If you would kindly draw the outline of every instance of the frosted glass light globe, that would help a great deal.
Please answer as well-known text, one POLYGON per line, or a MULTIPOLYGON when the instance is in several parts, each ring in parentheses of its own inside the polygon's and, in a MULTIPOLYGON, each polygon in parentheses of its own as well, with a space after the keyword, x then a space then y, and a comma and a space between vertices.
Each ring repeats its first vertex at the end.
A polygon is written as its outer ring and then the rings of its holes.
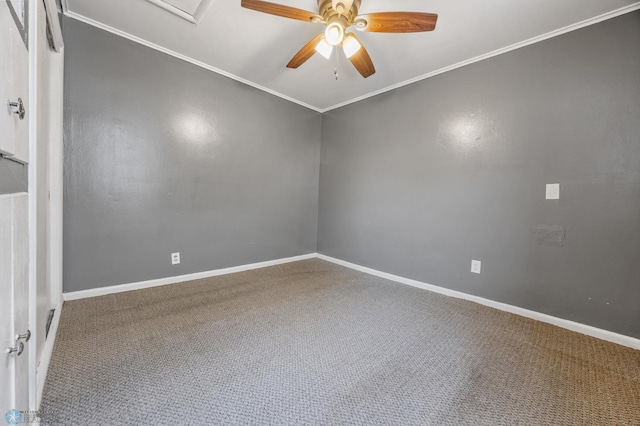
POLYGON ((328 25, 325 31, 325 38, 327 42, 333 46, 335 46, 339 44, 343 41, 344 37, 344 28, 338 23, 335 22, 328 25))

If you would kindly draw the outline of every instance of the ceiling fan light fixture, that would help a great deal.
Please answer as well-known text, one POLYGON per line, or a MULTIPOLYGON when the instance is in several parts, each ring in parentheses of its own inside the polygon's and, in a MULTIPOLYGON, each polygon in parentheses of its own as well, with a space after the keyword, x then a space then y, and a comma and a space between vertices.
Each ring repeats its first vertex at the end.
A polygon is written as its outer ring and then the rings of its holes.
MULTIPOLYGON (((361 44, 354 32, 346 33, 347 29, 353 26, 357 30, 378 33, 415 33, 431 31, 435 29, 438 18, 438 14, 418 12, 379 12, 360 15, 359 11, 362 0, 317 0, 318 6, 318 13, 312 12, 281 4, 273 3, 269 0, 241 0, 241 7, 263 13, 308 22, 321 23, 326 25, 325 31, 318 34, 298 51, 286 66, 294 69, 299 67, 317 53, 330 60, 333 53, 333 47, 342 47, 345 54, 355 68, 365 79, 376 73, 375 68, 365 46, 361 44)), ((174 2, 211 1, 213 0, 148 0, 162 2, 170 1, 174 2)), ((337 70, 339 55, 336 55, 336 63, 335 74, 337 79, 337 70)))
POLYGON ((347 58, 350 58, 361 49, 362 46, 355 36, 350 34, 345 37, 342 47, 344 51, 347 58))
POLYGON ((326 27, 325 34, 325 39, 330 45, 334 46, 339 45, 343 41, 344 37, 344 28, 341 24, 337 22, 333 22, 326 27))
POLYGON ((324 38, 316 45, 315 50, 327 59, 329 59, 331 56, 333 50, 333 46, 327 42, 328 41, 324 38))

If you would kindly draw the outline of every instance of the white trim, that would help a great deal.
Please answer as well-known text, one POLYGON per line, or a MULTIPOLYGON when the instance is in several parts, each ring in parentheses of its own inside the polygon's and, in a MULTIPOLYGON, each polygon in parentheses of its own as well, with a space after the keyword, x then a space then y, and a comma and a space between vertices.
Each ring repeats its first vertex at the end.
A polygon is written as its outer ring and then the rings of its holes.
POLYGON ((186 56, 145 40, 126 32, 101 23, 69 10, 66 0, 61 0, 65 15, 80 21, 120 36, 185 61, 230 78, 271 94, 318 112, 323 113, 396 89, 437 75, 527 46, 585 27, 635 11, 640 9, 640 1, 632 4, 582 21, 487 53, 404 81, 352 99, 324 108, 317 107, 267 88, 235 75, 186 56))
POLYGON ((27 195, 28 195, 28 192, 22 191, 23 192, 12 193, 0 194, 0 199, 11 198, 27 195))
POLYGON ((38 166, 38 158, 41 154, 38 148, 38 116, 39 112, 38 103, 38 71, 39 61, 38 48, 42 42, 39 29, 39 9, 37 0, 29 0, 29 34, 28 38, 29 44, 28 52, 29 58, 29 109, 28 113, 29 123, 29 134, 28 200, 29 259, 28 272, 29 309, 28 316, 29 329, 31 330, 31 343, 28 354, 28 367, 29 407, 34 410, 37 405, 37 345, 40 329, 37 323, 38 290, 37 286, 38 270, 38 236, 41 230, 38 226, 37 215, 39 205, 38 200, 38 193, 43 189, 38 186, 38 175, 43 172, 38 166))
POLYGON ((198 7, 193 15, 173 5, 168 3, 164 0, 146 0, 153 4, 181 18, 186 20, 191 23, 197 25, 204 14, 211 4, 213 0, 202 0, 198 7))
POLYGON ((631 337, 568 320, 500 302, 495 301, 411 279, 369 268, 318 253, 309 254, 221 269, 159 279, 72 292, 63 293, 63 300, 68 301, 166 285, 262 268, 315 258, 330 262, 378 277, 456 298, 471 301, 489 307, 546 323, 600 339, 636 349, 640 349, 640 339, 631 337))
POLYGON ((521 48, 586 27, 640 9, 640 2, 635 3, 609 12, 597 16, 526 40, 475 57, 410 79, 381 89, 323 109, 320 112, 322 113, 348 105, 413 83, 469 65, 478 62, 521 48))
POLYGON ((40 361, 38 365, 36 374, 37 378, 37 384, 36 405, 39 409, 42 399, 43 392, 54 347, 61 315, 62 307, 62 303, 61 303, 55 307, 54 315, 50 326, 48 338, 46 338, 40 361))
POLYGON ((576 332, 618 344, 636 349, 640 349, 640 339, 635 338, 564 319, 515 306, 456 291, 411 279, 383 272, 317 253, 317 258, 330 262, 362 272, 389 280, 460 299, 471 301, 486 306, 567 329, 576 332))
POLYGON ((61 12, 64 13, 68 11, 68 1, 66 0, 59 0, 59 3, 62 9, 61 12))
POLYGON ((54 0, 44 0, 44 4, 46 12, 46 19, 47 25, 51 33, 52 38, 54 46, 54 50, 59 53, 64 45, 63 37, 60 22, 57 11, 58 10, 54 0))
POLYGON ((170 4, 169 4, 162 0, 146 0, 153 4, 193 24, 197 24, 198 23, 194 16, 170 4))
POLYGON ((304 260, 311 259, 316 257, 316 253, 311 253, 303 255, 249 264, 215 270, 151 280, 118 285, 71 292, 63 293, 63 301, 69 301, 105 295, 172 284, 222 275, 240 272, 304 260))
POLYGON ((71 11, 66 10, 64 14, 69 17, 120 36, 145 46, 169 55, 216 73, 240 82, 268 93, 286 100, 300 105, 317 112, 323 112, 318 108, 291 97, 280 93, 225 71, 184 55, 150 42, 138 37, 83 16, 71 11))
POLYGON ((49 261, 49 268, 50 304, 54 306, 62 303, 63 275, 62 271, 63 265, 63 126, 64 60, 65 49, 62 47, 59 54, 50 56, 49 83, 50 81, 49 108, 48 108, 50 124, 49 165, 49 239, 47 248, 49 261))
POLYGON ((196 25, 200 21, 202 17, 207 11, 213 2, 213 0, 202 0, 195 13, 193 16, 196 22, 196 25))

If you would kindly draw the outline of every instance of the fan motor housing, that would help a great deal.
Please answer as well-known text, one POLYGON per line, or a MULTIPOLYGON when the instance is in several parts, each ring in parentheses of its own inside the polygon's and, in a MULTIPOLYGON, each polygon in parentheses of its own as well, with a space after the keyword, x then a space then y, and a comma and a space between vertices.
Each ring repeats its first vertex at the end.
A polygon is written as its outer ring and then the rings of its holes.
POLYGON ((318 0, 319 15, 321 15, 326 23, 341 21, 345 29, 346 28, 353 24, 355 18, 358 14, 358 11, 361 4, 361 0, 353 0, 351 8, 347 11, 341 14, 334 9, 332 0, 318 0))

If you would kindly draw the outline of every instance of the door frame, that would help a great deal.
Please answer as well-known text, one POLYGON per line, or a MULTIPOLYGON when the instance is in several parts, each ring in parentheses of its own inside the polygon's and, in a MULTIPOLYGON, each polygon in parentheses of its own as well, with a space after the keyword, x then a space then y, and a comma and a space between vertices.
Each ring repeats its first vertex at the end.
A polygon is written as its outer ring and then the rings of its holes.
MULTIPOLYGON (((62 306, 62 260, 63 144, 63 91, 64 69, 64 48, 58 53, 53 52, 47 60, 51 67, 41 70, 41 52, 49 52, 46 31, 47 19, 44 0, 27 0, 29 4, 29 37, 29 94, 31 105, 29 112, 29 157, 28 180, 29 211, 29 326, 32 333, 33 344, 29 353, 29 410, 38 411, 55 339, 55 330, 62 306), (44 296, 49 302, 49 308, 55 309, 56 318, 45 343, 43 337, 45 324, 42 317, 38 315, 38 299, 44 296), (38 254, 38 241, 43 233, 47 236, 44 254, 38 254), (42 208, 48 209, 46 222, 38 224, 38 211, 42 208), (47 295, 38 294, 38 280, 46 280, 47 295), (48 135, 42 135, 37 125, 44 120, 48 121, 48 135), (49 104, 41 105, 39 101, 42 90, 48 91, 49 104), (39 87, 40 72, 49 76, 46 87, 39 87), (39 183, 45 170, 39 169, 39 163, 48 165, 44 186, 39 183), (48 152, 38 149, 40 139, 48 139, 48 152), (39 265, 46 265, 44 275, 38 275, 39 265)), ((59 26, 59 21, 53 24, 59 26)))

